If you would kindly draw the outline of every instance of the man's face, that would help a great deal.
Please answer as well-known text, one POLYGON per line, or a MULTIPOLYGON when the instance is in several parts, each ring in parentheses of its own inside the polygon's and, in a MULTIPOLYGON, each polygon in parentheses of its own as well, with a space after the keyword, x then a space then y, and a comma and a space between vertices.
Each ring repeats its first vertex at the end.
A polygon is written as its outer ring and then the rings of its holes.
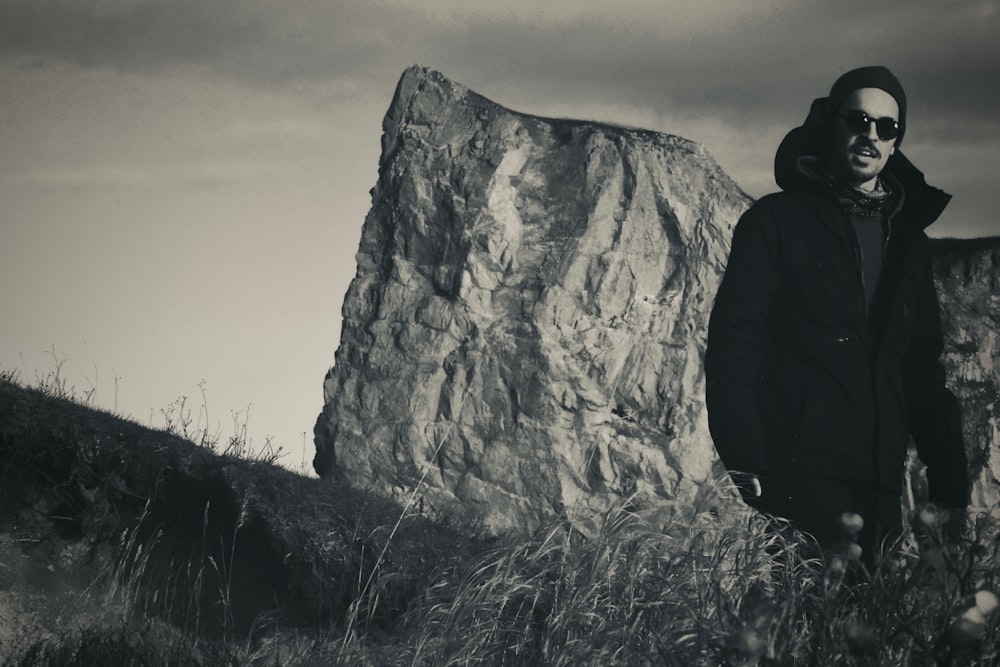
POLYGON ((887 92, 877 88, 863 88, 853 92, 845 99, 833 121, 832 135, 834 167, 849 184, 863 190, 873 190, 877 179, 895 149, 895 138, 887 140, 879 139, 874 122, 869 123, 865 132, 850 129, 842 114, 853 112, 865 112, 870 119, 890 118, 898 121, 898 106, 894 98, 887 92))

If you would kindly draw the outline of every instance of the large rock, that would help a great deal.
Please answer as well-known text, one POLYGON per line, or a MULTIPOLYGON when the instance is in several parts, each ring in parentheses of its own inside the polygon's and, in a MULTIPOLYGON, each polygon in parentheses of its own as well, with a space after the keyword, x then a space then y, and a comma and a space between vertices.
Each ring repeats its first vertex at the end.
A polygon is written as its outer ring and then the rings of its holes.
POLYGON ((942 322, 945 340, 944 362, 950 385, 962 405, 964 426, 973 484, 971 505, 979 509, 1000 510, 1000 403, 1000 238, 964 240, 935 240, 934 245, 934 271, 942 313, 942 322))
POLYGON ((594 123, 539 118, 510 111, 425 68, 412 67, 403 74, 384 122, 380 173, 357 256, 358 270, 345 299, 341 343, 324 385, 325 406, 316 426, 316 472, 403 499, 418 498, 423 508, 479 522, 491 533, 531 527, 561 511, 577 517, 634 494, 640 499, 691 498, 700 482, 719 472, 706 424, 702 362, 708 314, 725 264, 733 225, 751 201, 698 144, 674 136, 594 123))

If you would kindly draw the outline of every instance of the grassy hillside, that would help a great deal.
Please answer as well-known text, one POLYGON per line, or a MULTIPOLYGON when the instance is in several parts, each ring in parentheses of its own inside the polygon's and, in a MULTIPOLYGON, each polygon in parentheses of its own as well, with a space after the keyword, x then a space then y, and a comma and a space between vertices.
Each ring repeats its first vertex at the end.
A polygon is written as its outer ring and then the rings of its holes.
POLYGON ((7 376, 0 384, 0 664, 11 665, 330 665, 667 665, 998 664, 1000 653, 996 604, 998 534, 992 519, 969 517, 962 536, 945 542, 941 516, 926 509, 913 518, 919 531, 871 570, 861 566, 848 537, 839 551, 819 556, 805 539, 739 507, 723 486, 707 488, 695 506, 640 511, 627 505, 596 519, 586 537, 560 520, 533 534, 490 543, 474 540, 466 528, 440 525, 418 512, 356 490, 300 476, 269 463, 222 455, 169 432, 152 430, 61 397, 52 385, 26 389, 7 376))
POLYGON ((83 626, 158 619, 194 642, 202 638, 224 643, 238 638, 240 645, 282 629, 302 629, 342 634, 348 620, 374 630, 391 624, 440 568, 459 565, 472 547, 472 540, 371 494, 300 476, 270 463, 220 455, 167 432, 154 430, 43 392, 7 381, 0 383, 0 623, 0 656, 16 642, 33 641, 40 632, 60 640, 83 626))

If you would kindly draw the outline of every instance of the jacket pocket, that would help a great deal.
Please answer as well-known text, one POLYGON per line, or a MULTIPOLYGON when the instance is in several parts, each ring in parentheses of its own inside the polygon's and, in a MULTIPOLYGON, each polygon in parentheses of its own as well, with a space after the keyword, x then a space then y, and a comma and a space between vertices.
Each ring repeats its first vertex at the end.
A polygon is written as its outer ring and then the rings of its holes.
POLYGON ((763 423, 766 447, 770 461, 794 462, 798 455, 798 442, 808 401, 808 389, 807 374, 802 365, 785 355, 775 355, 771 354, 762 373, 758 405, 758 409, 763 423))

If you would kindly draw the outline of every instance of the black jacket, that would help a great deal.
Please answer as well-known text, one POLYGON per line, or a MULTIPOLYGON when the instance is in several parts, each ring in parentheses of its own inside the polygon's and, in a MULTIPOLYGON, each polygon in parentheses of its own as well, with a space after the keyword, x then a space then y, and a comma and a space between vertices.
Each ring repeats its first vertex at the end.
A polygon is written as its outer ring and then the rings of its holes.
POLYGON ((901 489, 904 458, 911 433, 927 470, 932 502, 963 507, 968 500, 968 473, 957 402, 945 385, 945 373, 939 359, 943 346, 938 304, 931 272, 925 228, 938 218, 951 196, 926 184, 923 176, 897 149, 882 175, 904 197, 889 221, 881 283, 870 308, 866 310, 855 236, 832 185, 806 175, 797 165, 801 156, 824 158, 826 139, 820 120, 824 100, 816 100, 805 124, 789 133, 777 151, 774 174, 782 192, 762 197, 742 216, 735 229, 726 273, 717 295, 710 322, 705 363, 709 425, 719 455, 728 470, 754 473, 764 481, 814 476, 861 482, 897 492, 901 489))

